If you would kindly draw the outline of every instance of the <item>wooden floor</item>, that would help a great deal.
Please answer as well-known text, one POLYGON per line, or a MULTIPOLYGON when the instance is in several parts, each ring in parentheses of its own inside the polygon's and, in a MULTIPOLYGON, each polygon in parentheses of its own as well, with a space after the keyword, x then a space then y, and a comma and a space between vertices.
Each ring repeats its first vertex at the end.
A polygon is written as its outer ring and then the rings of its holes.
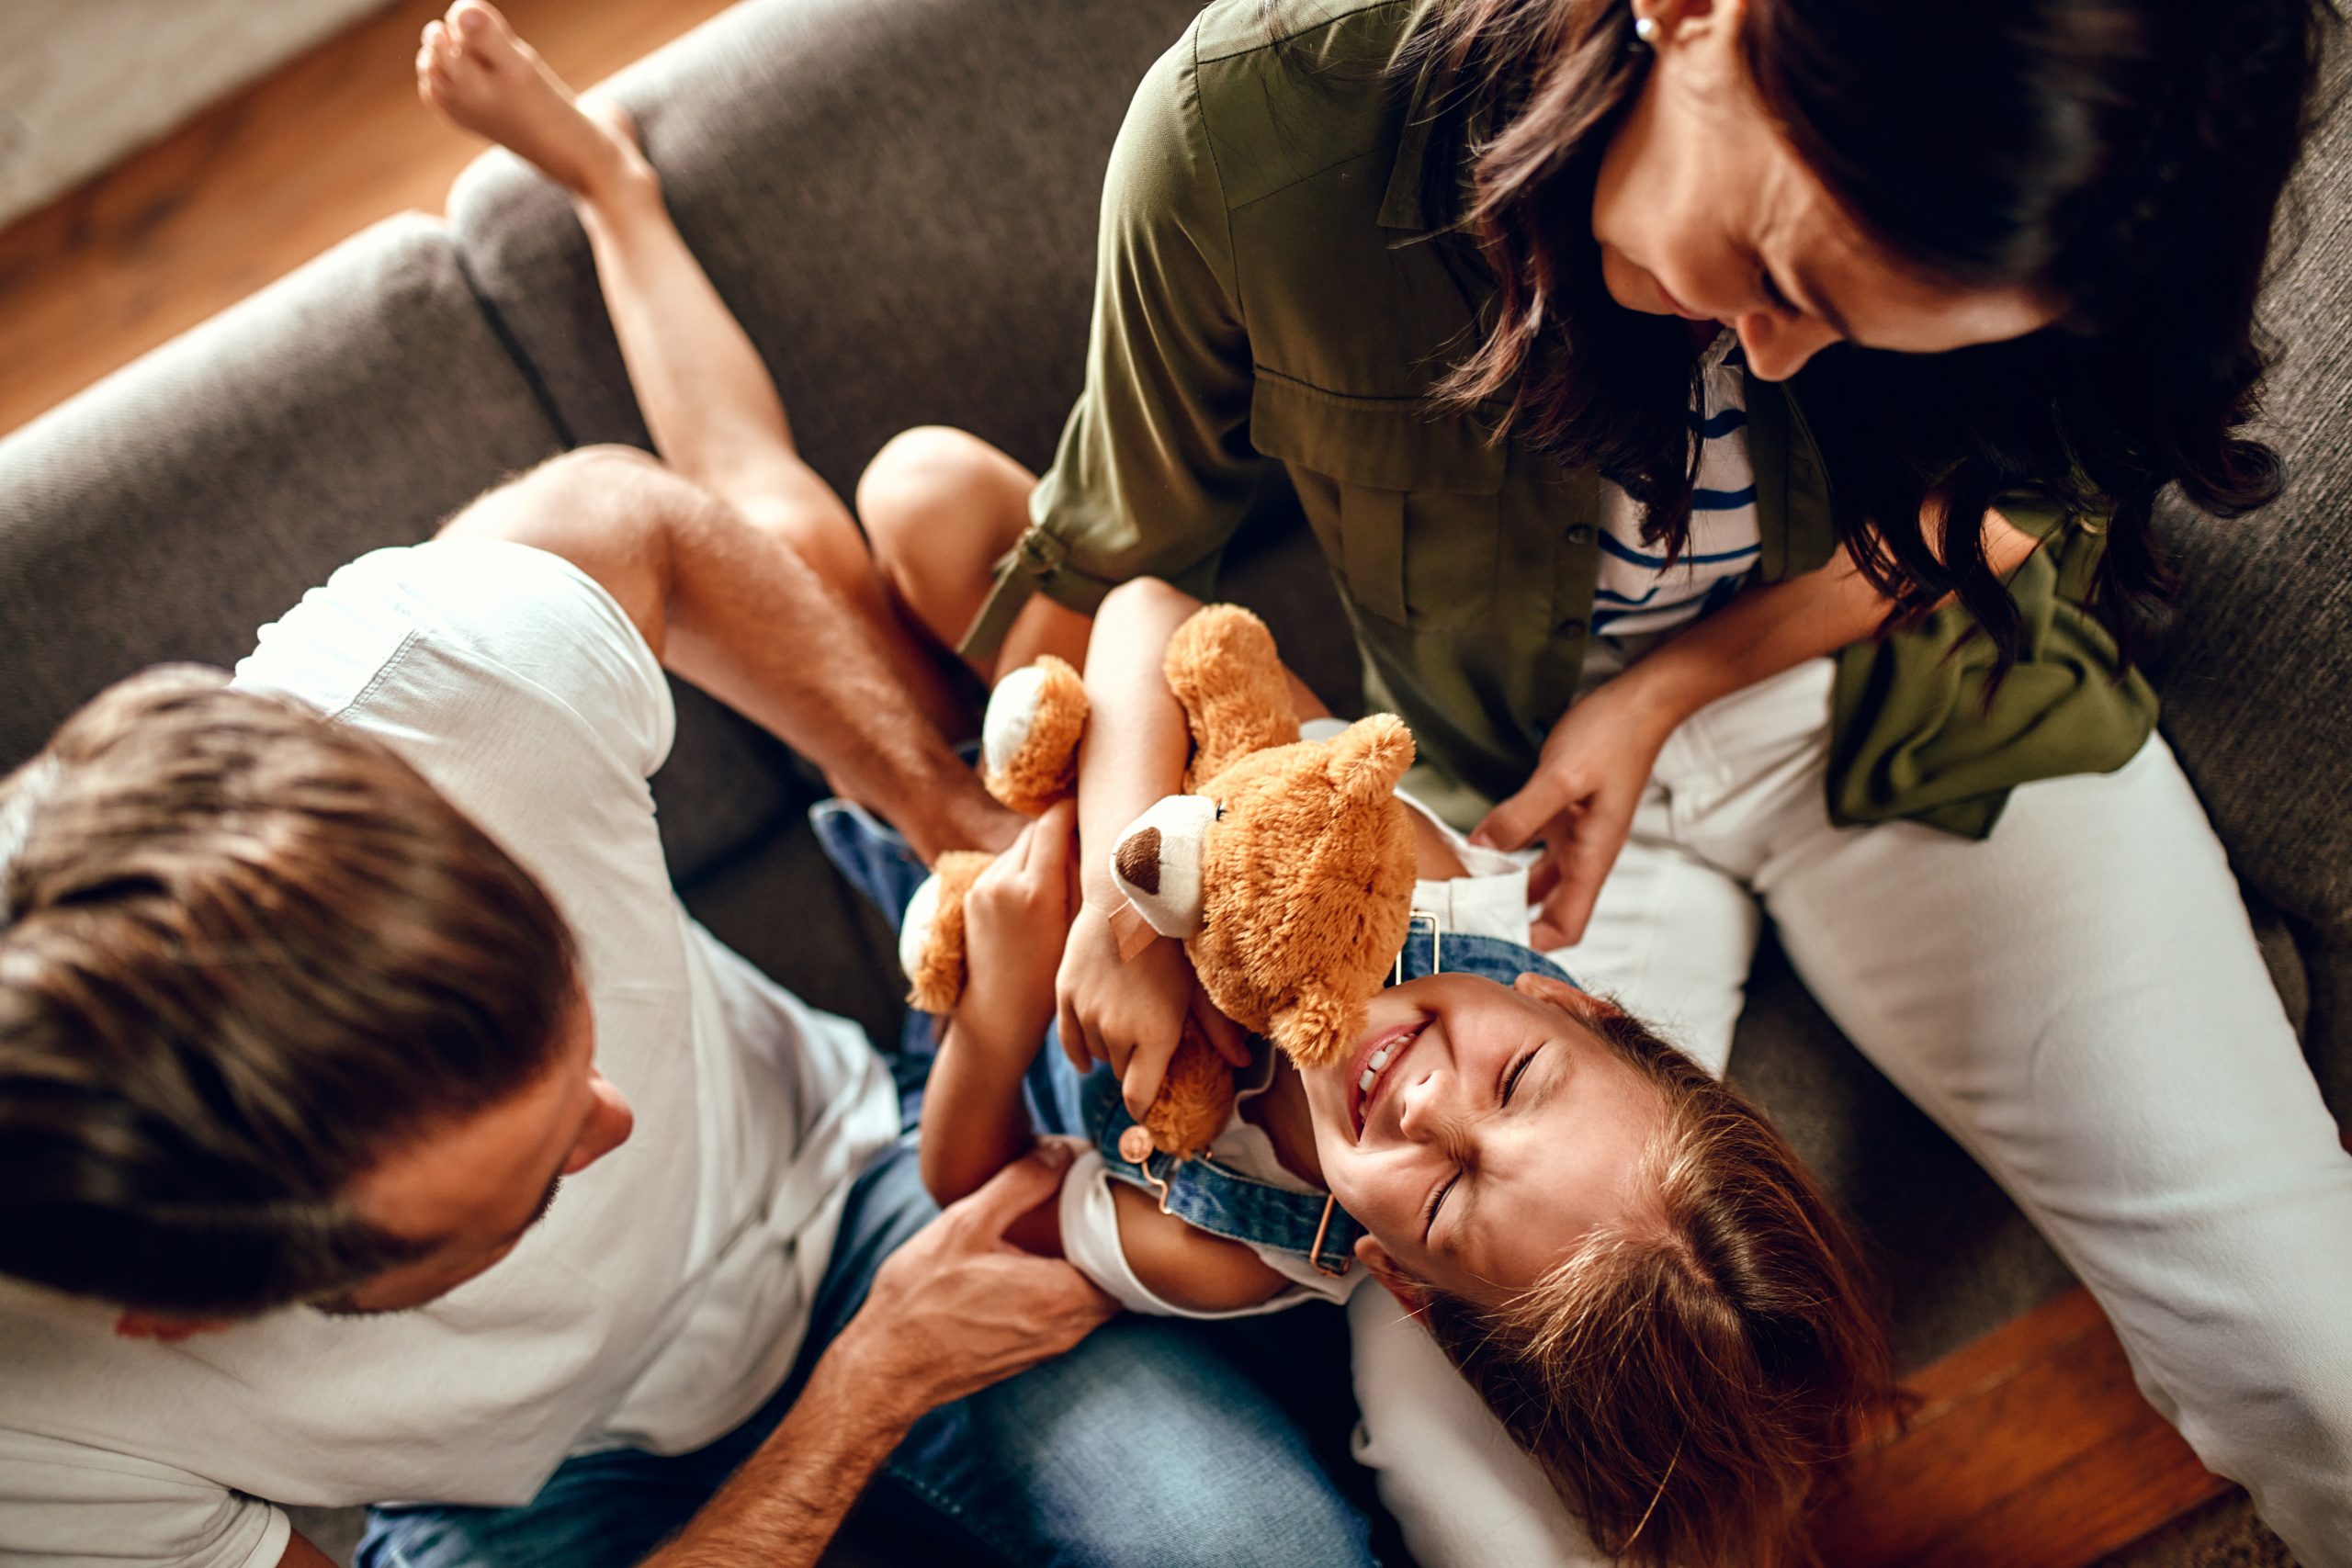
POLYGON ((1907 1386, 1918 1401, 1902 1434, 1862 1461, 1850 1492, 1817 1522, 1815 1541, 1832 1568, 2065 1568, 2096 1562, 2226 1489, 2136 1392, 2120 1346, 2088 1292, 2077 1289, 1918 1373, 1907 1386))
MULTIPOLYGON (((439 212, 449 182, 481 145, 442 126, 415 100, 412 64, 420 30, 448 1, 400 0, 68 196, 0 232, 0 430, 3 434, 379 219, 410 209, 439 212)), ((579 86, 598 80, 725 7, 726 0, 503 0, 503 9, 559 72, 579 86)))
MULTIPOLYGON (((436 123, 413 100, 409 67, 418 29, 438 8, 424 0, 402 0, 57 203, 0 233, 0 432, 13 427, 376 220, 408 208, 438 210, 448 182, 477 148, 436 123)), ((2133 1389, 2120 1348, 2089 1297, 2075 1292, 1928 1370, 1913 1382, 1921 1402, 1905 1432, 1866 1460, 1852 1493, 1821 1518, 1817 1539, 1833 1568, 2070 1568, 2095 1562, 2222 1489, 2133 1389)), ((585 85, 722 8, 724 0, 505 0, 508 13, 561 73, 585 85)))

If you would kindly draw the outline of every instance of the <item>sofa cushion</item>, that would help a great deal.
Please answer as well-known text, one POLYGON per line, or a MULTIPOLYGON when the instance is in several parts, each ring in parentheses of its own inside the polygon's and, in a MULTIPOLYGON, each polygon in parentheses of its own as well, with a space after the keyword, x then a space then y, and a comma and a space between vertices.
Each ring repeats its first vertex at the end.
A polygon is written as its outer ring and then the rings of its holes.
MULTIPOLYGON (((2182 573, 2182 586, 2150 662, 2164 701, 2164 726, 2244 880, 2284 916, 2312 971, 2306 1046, 2339 1119, 2352 1118, 2352 1019, 2330 977, 2352 970, 2352 579, 2343 565, 2352 547, 2352 112, 2337 111, 2312 143, 2298 181, 2280 265, 2264 298, 2263 322, 2281 349, 2266 398, 2264 429, 2288 463, 2289 486, 2281 501, 2254 517, 2218 523, 2176 503, 2159 517, 2182 573)), ((2339 101, 2352 85, 2352 48, 2337 47, 2330 62, 2328 94, 2339 101)))
POLYGON ((12 766, 36 750, 66 715, 110 682, 160 660, 232 663, 251 648, 254 632, 344 561, 374 547, 418 540, 492 480, 552 454, 558 436, 474 301, 439 224, 411 215, 368 230, 0 442, 0 767, 12 766))

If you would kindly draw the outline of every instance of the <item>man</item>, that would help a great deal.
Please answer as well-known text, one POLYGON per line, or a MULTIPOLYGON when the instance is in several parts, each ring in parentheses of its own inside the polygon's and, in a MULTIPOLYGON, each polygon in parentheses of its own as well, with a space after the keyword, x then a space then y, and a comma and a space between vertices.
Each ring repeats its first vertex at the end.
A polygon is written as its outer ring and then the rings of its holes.
MULTIPOLYGON (((865 1482, 923 1412, 1069 1346, 1108 1314, 1106 1303, 1065 1265, 1012 1252, 1001 1232, 1058 1185, 1050 1159, 1023 1167, 916 1235, 850 1319, 874 1264, 929 1216, 885 1070, 854 1028, 790 998, 690 921, 668 887, 645 780, 667 749, 672 712, 652 649, 692 644, 791 711, 807 692, 879 663, 787 548, 650 459, 592 452, 557 460, 475 505, 433 544, 364 557, 266 631, 232 685, 190 671, 152 671, 102 694, 0 791, 0 1274, 47 1288, 0 1285, 0 1560, 261 1565, 321 1562, 262 1498, 334 1505, 413 1497, 470 1506, 379 1512, 367 1562, 634 1562, 679 1529, 656 1562, 811 1562, 865 1482), (737 623, 696 612, 723 585, 763 613, 737 623)), ((1047 1371, 1055 1379, 935 1417, 893 1467, 902 1487, 953 1503, 1008 1556, 1066 1548, 1071 1561, 1159 1561, 1256 1531, 1268 1562, 1356 1529, 1255 1394, 1191 1342, 1136 1324, 1047 1371), (1217 1487, 1185 1466, 1211 1444, 1250 1483, 1217 1487), (1102 1432, 1158 1433, 1148 1451, 1122 1453, 1102 1432), (1035 1481, 1050 1461, 1057 1503, 1043 1508, 1035 1481), (1041 1538, 1014 1545, 990 1506, 1041 1538)))
POLYGON ((664 664, 785 737, 929 852, 1008 838, 1010 823, 944 747, 860 619, 805 563, 854 525, 797 457, 765 373, 676 238, 630 142, 591 123, 481 0, 462 0, 427 36, 419 75, 435 106, 568 174, 605 158, 582 200, 629 365, 669 466, 618 449, 570 454, 482 498, 426 545, 363 557, 266 629, 231 682, 190 670, 148 672, 100 694, 0 788, 0 1562, 313 1567, 323 1560, 271 1503, 380 1504, 359 1558, 369 1565, 810 1563, 876 1473, 935 1532, 1021 1563, 1365 1562, 1363 1522, 1331 1492, 1292 1427, 1206 1336, 1127 1321, 1020 1378, 1104 1322, 1109 1304, 1066 1265, 1015 1252, 1002 1231, 1058 1186, 1051 1152, 932 1220, 886 1070, 855 1029, 791 998, 692 922, 670 889, 647 784, 672 739, 664 664))

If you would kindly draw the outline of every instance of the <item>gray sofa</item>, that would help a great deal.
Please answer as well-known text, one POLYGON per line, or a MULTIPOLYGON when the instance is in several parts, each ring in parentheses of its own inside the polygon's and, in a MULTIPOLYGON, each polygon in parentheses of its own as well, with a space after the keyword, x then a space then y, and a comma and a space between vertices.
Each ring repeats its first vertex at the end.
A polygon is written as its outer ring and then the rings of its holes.
MULTIPOLYGON (((254 631, 341 561, 375 546, 418 540, 485 485, 574 444, 648 441, 565 204, 510 157, 489 155, 459 179, 446 220, 410 215, 379 225, 0 443, 0 768, 21 761, 81 700, 156 660, 234 660, 254 631)), ((809 460, 843 491, 888 434, 925 421, 967 425, 1034 465, 1043 464, 1080 378, 1101 170, 1134 82, 1185 24, 1197 0, 748 0, 621 77, 683 231, 775 369, 809 460)), ((2273 287, 2269 320, 2289 348, 2268 407, 2296 476, 2288 498, 2258 518, 2227 525, 2171 515, 2188 583, 2151 660, 2166 705, 2165 727, 2233 853, 2281 987, 2339 1118, 2352 1111, 2352 350, 2340 328, 2352 315, 2352 129, 2339 117, 2303 181, 2308 235, 2273 287)), ((2064 1288, 2066 1269, 1970 1160, 1863 1062, 1769 951, 1756 974, 1732 1073, 1771 1109, 1873 1237, 1894 1295, 1900 1354, 1912 1366, 1963 1343, 2064 1288)), ((888 1037, 898 981, 883 931, 822 863, 801 818, 819 784, 784 748, 693 692, 681 693, 677 748, 654 784, 673 871, 689 906, 726 939, 799 991, 888 1037)), ((1229 592, 1265 610, 1308 677, 1343 709, 1354 695, 1353 660, 1311 544, 1275 507, 1253 524, 1229 566, 1229 592)))

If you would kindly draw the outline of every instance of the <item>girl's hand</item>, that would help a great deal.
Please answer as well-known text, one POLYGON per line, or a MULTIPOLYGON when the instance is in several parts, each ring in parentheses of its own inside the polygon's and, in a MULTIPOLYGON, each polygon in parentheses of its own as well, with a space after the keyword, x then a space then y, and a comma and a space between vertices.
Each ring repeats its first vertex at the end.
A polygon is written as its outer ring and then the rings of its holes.
POLYGON ((1094 1060, 1108 1062, 1120 1076, 1124 1100, 1131 1115, 1140 1120, 1156 1098, 1188 1011, 1197 1018, 1213 1045, 1237 1066, 1247 1065, 1250 1054, 1244 1032, 1206 1000, 1181 942, 1158 937, 1131 959, 1122 960, 1108 914, 1091 905, 1081 912, 1063 956, 1057 987, 1061 1042, 1073 1065, 1083 1074, 1094 1060))
POLYGON ((1530 874, 1529 897, 1541 906, 1530 937, 1539 951, 1566 946, 1581 940, 1600 887, 1627 838, 1635 810, 1666 739, 1684 716, 1674 705, 1652 701, 1640 684, 1622 675, 1595 688, 1568 709, 1548 737, 1532 776, 1521 791, 1496 806, 1472 835, 1472 842, 1508 852, 1540 839, 1544 853, 1530 874))
POLYGON ((1055 1017, 1057 975, 1077 904, 1074 806, 1065 801, 1024 827, 1010 846, 976 879, 965 900, 968 979, 955 1015, 958 1034, 1033 1053, 1055 1017))

